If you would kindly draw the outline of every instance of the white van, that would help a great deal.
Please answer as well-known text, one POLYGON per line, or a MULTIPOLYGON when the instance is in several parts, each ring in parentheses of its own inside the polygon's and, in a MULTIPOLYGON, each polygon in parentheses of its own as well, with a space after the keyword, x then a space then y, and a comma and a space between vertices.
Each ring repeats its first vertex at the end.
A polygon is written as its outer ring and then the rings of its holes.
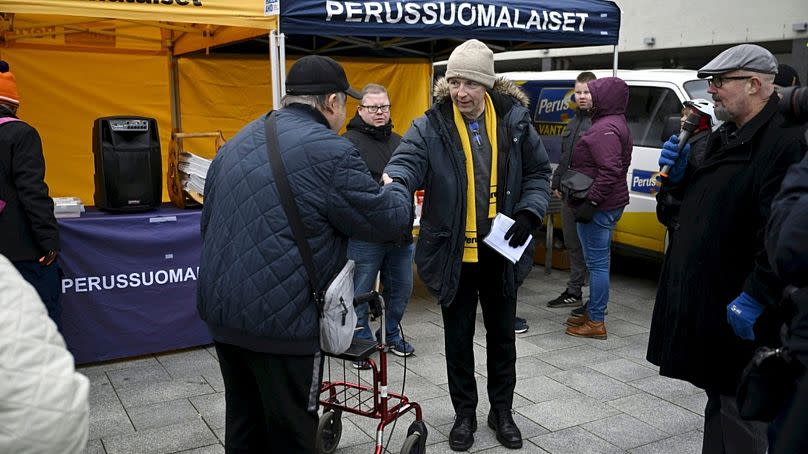
MULTIPOLYGON (((633 136, 634 146, 631 165, 627 177, 630 194, 630 202, 614 232, 613 245, 615 249, 646 256, 661 257, 665 247, 665 228, 657 221, 655 213, 659 171, 658 160, 663 143, 672 134, 679 132, 679 120, 683 102, 690 99, 709 99, 707 80, 697 78, 695 70, 621 70, 616 74, 628 84, 630 92, 626 118, 633 136)), ((535 127, 541 136, 552 163, 557 164, 560 156, 561 138, 567 123, 575 114, 573 98, 575 80, 580 71, 548 71, 544 72, 513 72, 499 74, 518 83, 530 97, 530 107, 535 127)), ((597 78, 613 76, 612 70, 593 70, 597 78)))

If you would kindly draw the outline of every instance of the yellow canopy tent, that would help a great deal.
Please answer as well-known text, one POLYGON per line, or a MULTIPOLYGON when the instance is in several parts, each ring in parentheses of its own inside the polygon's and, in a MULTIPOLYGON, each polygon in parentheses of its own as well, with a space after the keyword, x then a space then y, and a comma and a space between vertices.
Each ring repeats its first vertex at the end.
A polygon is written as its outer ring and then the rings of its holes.
POLYGON ((264 2, 248 0, 140 0, 133 2, 82 0, 0 0, 2 16, 2 45, 0 57, 8 61, 17 78, 21 99, 20 116, 38 129, 43 138, 47 169, 47 179, 53 196, 75 195, 90 205, 93 191, 92 171, 91 128, 94 118, 112 115, 130 114, 156 117, 163 150, 167 150, 171 132, 181 130, 181 116, 178 95, 178 56, 225 43, 266 35, 277 27, 276 11, 265 10, 264 2))
MULTIPOLYGON (((273 68, 267 55, 209 55, 207 51, 220 45, 267 35, 277 28, 276 16, 264 16, 264 7, 272 1, 252 0, 201 0, 196 7, 193 0, 140 0, 136 2, 83 0, 0 0, 1 23, 0 58, 9 62, 16 76, 21 96, 20 117, 34 126, 42 135, 47 167, 47 180, 53 196, 79 196, 88 206, 93 199, 93 158, 91 146, 91 125, 97 117, 117 115, 137 115, 157 118, 160 131, 163 156, 167 154, 172 132, 191 132, 221 130, 229 138, 246 123, 270 108, 276 76, 285 70, 273 68)), ((393 121, 400 133, 428 106, 431 66, 426 59, 339 59, 349 76, 352 86, 360 87, 369 82, 384 83, 391 91, 391 100, 400 100, 393 112, 393 121)), ((208 149, 199 150, 200 154, 213 154, 212 140, 208 149)), ((188 142, 189 146, 202 146, 208 143, 188 142)), ((267 54, 273 49, 268 43, 267 54)))

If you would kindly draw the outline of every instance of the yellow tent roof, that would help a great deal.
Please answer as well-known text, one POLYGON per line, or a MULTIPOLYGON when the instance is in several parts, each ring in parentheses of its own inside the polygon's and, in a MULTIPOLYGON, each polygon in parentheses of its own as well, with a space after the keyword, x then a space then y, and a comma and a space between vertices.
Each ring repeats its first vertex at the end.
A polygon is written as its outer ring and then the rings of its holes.
POLYGON ((150 21, 210 24, 266 29, 275 28, 278 2, 269 0, 85 0, 0 0, 0 11, 4 12, 123 19, 139 21, 150 21), (275 10, 271 8, 274 4, 275 10))
POLYGON ((277 27, 277 15, 264 12, 277 3, 270 0, 138 0, 132 2, 121 0, 0 0, 0 12, 5 13, 2 37, 6 46, 49 47, 109 51, 164 52, 169 46, 173 46, 173 53, 177 55, 266 34, 277 27))

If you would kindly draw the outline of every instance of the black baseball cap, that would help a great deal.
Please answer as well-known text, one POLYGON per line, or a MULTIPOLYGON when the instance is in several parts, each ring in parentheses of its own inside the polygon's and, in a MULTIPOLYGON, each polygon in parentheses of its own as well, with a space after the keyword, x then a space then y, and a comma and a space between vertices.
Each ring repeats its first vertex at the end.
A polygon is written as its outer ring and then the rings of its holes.
POLYGON ((792 67, 783 63, 778 66, 778 71, 774 81, 774 84, 781 87, 800 86, 801 85, 799 77, 796 70, 792 67))
POLYGON ((295 62, 289 71, 286 78, 286 93, 292 95, 315 95, 342 92, 356 99, 361 99, 359 93, 350 87, 344 70, 339 63, 329 57, 314 55, 303 57, 295 62))

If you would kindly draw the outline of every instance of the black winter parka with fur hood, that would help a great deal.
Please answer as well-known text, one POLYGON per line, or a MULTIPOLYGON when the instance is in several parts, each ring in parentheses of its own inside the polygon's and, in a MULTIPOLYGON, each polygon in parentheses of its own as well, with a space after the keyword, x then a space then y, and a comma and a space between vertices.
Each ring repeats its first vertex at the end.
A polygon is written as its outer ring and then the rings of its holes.
MULTIPOLYGON (((388 175, 402 181, 410 192, 423 188, 425 195, 415 258, 419 276, 441 305, 448 306, 456 296, 462 262, 466 213, 466 193, 467 183, 465 157, 457 130, 454 124, 448 81, 444 78, 437 81, 434 88, 435 102, 425 115, 416 119, 403 138, 385 170, 388 175)), ((497 199, 497 211, 512 217, 517 211, 527 210, 538 219, 543 219, 548 205, 551 168, 547 154, 539 136, 530 121, 527 96, 513 82, 499 78, 488 92, 492 99, 497 117, 498 170, 497 199)), ((515 298, 517 288, 532 266, 533 248, 532 243, 516 265, 506 262, 503 272, 505 296, 515 298)))

